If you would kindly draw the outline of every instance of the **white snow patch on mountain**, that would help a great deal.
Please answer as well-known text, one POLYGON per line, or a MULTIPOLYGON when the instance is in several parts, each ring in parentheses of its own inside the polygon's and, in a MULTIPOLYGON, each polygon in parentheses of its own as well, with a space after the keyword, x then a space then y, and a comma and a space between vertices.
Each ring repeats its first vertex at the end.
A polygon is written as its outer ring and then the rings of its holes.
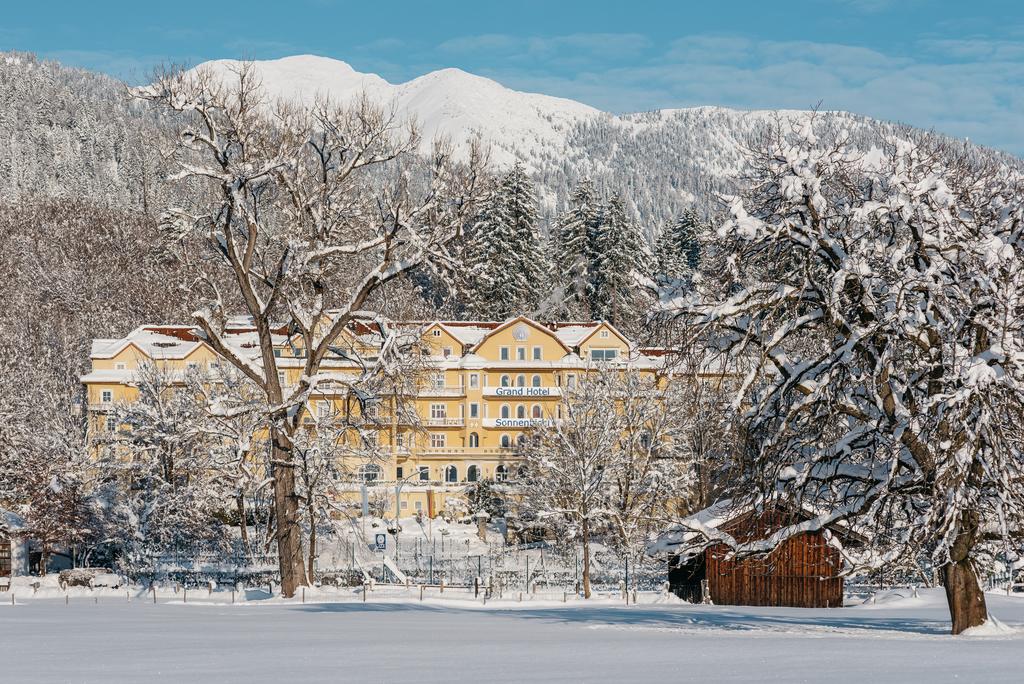
MULTIPOLYGON (((492 80, 457 69, 442 69, 401 84, 392 84, 377 75, 358 72, 343 61, 309 55, 253 63, 269 96, 307 103, 321 95, 341 104, 351 102, 362 93, 401 116, 415 119, 421 127, 424 149, 437 137, 448 137, 458 146, 464 146, 474 135, 493 145, 492 158, 499 165, 509 164, 517 156, 512 150, 527 158, 538 156, 544 150, 564 148, 569 131, 578 123, 602 115, 599 110, 573 100, 511 90, 492 80)), ((242 65, 240 61, 219 60, 198 65, 197 69, 208 69, 227 78, 242 65)))

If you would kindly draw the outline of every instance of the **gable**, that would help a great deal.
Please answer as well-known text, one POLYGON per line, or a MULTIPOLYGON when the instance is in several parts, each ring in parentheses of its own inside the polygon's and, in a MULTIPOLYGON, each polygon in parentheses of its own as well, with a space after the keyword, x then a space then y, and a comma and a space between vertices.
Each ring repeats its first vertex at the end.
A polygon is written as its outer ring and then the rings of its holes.
POLYGON ((534 347, 541 347, 542 360, 547 361, 559 360, 571 351, 552 331, 524 316, 520 316, 504 323, 489 333, 474 347, 473 352, 489 360, 499 360, 501 347, 510 348, 510 359, 514 360, 516 356, 514 349, 521 347, 527 350, 526 359, 532 360, 534 347))

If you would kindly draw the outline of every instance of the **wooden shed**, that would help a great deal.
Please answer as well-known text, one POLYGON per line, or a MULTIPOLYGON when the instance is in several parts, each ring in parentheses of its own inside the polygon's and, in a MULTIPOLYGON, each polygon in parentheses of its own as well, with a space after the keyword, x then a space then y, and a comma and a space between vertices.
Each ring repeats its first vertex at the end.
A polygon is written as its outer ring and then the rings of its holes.
MULTIPOLYGON (((782 543, 771 554, 739 558, 731 557, 730 548, 719 543, 692 554, 678 553, 670 557, 669 578, 671 590, 685 600, 696 603, 708 600, 719 605, 783 606, 796 607, 840 607, 843 600, 844 580, 840 573, 842 562, 838 550, 829 544, 823 532, 810 532, 795 536, 782 543)), ((777 507, 763 511, 740 511, 713 526, 742 542, 763 539, 780 528, 793 523, 801 516, 777 507)))

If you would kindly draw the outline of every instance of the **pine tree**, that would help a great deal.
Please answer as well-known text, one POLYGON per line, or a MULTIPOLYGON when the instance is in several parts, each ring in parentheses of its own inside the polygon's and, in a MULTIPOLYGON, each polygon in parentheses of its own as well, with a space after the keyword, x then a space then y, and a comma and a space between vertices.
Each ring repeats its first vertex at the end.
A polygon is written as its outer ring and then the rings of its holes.
POLYGON ((543 296, 543 287, 546 282, 546 258, 537 228, 536 200, 533 185, 522 165, 517 163, 501 181, 484 206, 473 229, 474 235, 469 249, 471 269, 465 307, 478 318, 501 320, 515 315, 536 311, 543 296))
POLYGON ((592 183, 584 178, 569 198, 569 208, 559 218, 555 232, 556 247, 553 251, 564 303, 563 312, 569 316, 591 317, 591 301, 597 256, 595 240, 600 220, 600 206, 592 183))
POLYGON ((604 206, 594 241, 596 256, 596 264, 590 305, 592 316, 621 326, 635 320, 645 313, 649 304, 638 280, 649 273, 649 250, 636 224, 627 215, 622 197, 616 195, 604 206))
POLYGON ((667 226, 659 237, 655 248, 657 259, 658 274, 672 280, 687 279, 697 268, 700 261, 700 246, 697 237, 704 227, 697 213, 692 208, 685 210, 675 222, 667 226))

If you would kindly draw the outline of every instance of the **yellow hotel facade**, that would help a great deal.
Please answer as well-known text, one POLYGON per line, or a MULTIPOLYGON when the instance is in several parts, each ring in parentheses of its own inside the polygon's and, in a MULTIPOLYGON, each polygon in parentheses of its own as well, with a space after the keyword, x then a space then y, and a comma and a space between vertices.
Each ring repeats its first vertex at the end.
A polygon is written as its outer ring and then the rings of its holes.
MULTIPOLYGON (((351 486, 338 496, 359 497, 364 483, 378 494, 384 515, 394 516, 397 504, 402 516, 458 511, 466 485, 481 480, 506 481, 517 477, 516 442, 532 426, 561 418, 561 397, 599 364, 646 374, 657 374, 666 360, 662 348, 639 348, 608 322, 540 322, 521 316, 506 321, 443 321, 399 323, 395 326, 422 336, 426 370, 407 406, 417 413, 415 420, 403 421, 396 410, 375 423, 381 457, 359 467, 351 486)), ((119 428, 112 414, 117 405, 136 400, 139 369, 148 364, 170 372, 215 371, 224 363, 190 326, 141 326, 122 339, 94 339, 91 352, 92 371, 82 377, 88 404, 88 428, 97 446, 119 428)), ((282 334, 274 340, 279 374, 286 387, 296 384, 305 360, 293 341, 282 334)), ((357 322, 347 332, 347 346, 372 363, 382 341, 372 326, 357 322)), ((330 383, 321 383, 306 405, 307 421, 336 411, 345 400, 330 383)), ((234 352, 258 361, 258 346, 251 328, 242 319, 228 326, 226 333, 234 352)), ((323 372, 344 375, 358 372, 356 364, 340 356, 324 360, 323 372)))

